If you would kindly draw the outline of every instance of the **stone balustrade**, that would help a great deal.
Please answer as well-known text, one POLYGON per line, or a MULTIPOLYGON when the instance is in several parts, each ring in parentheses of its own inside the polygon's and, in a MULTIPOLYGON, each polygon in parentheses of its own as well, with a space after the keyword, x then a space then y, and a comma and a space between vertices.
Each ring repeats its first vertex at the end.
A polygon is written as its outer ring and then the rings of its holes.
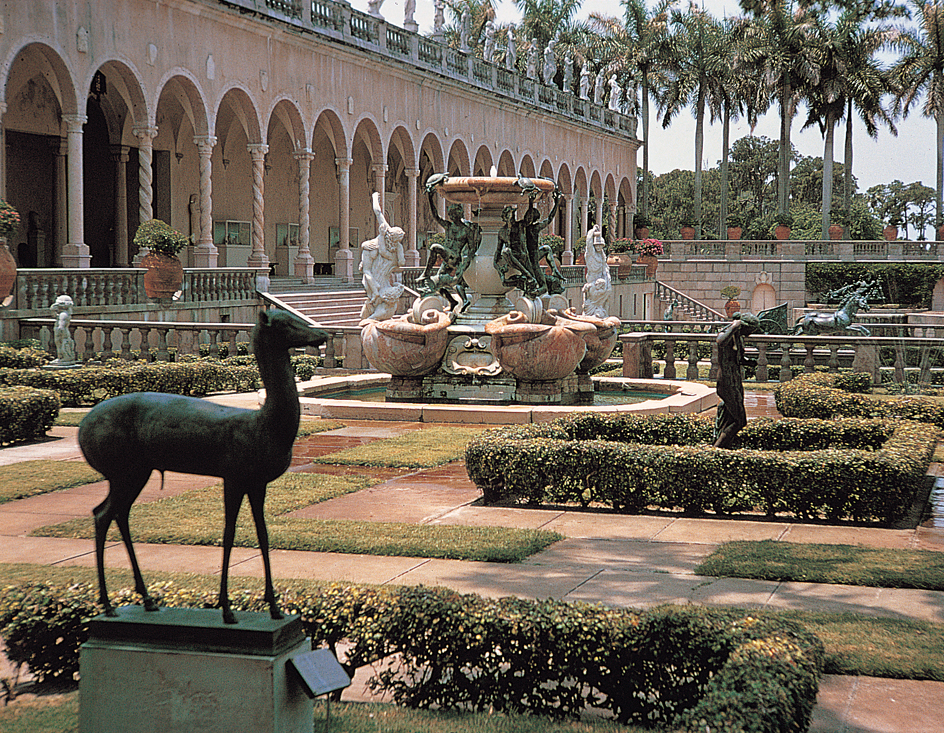
MULTIPOLYGON (((888 324, 887 328, 896 328, 902 332, 896 336, 831 336, 753 335, 745 341, 747 355, 756 359, 756 382, 768 382, 772 366, 779 367, 778 381, 783 382, 793 379, 793 367, 802 367, 803 372, 813 372, 817 366, 825 366, 830 373, 837 373, 840 367, 871 374, 874 384, 881 384, 881 368, 890 368, 894 382, 904 385, 908 349, 918 349, 918 383, 929 383, 934 360, 944 354, 944 338, 911 336, 913 329, 924 328, 916 324, 888 324), (882 364, 883 351, 889 363, 882 364)), ((716 380, 718 367, 717 334, 728 322, 624 322, 624 327, 645 323, 652 331, 624 333, 619 337, 623 347, 622 376, 633 378, 649 378, 653 377, 652 360, 652 346, 657 340, 665 343, 665 379, 683 378, 689 380, 705 379, 699 370, 699 357, 704 351, 702 344, 710 347, 710 369, 706 379, 716 380), (677 361, 687 362, 684 375, 678 374, 677 361), (680 327, 692 332, 679 332, 680 327)))
MULTIPOLYGON (((245 343, 251 351, 252 323, 211 323, 74 319, 70 322, 70 332, 76 344, 76 360, 81 363, 116 358, 125 360, 142 359, 149 361, 170 361, 171 349, 178 355, 200 355, 200 346, 207 346, 209 356, 220 356, 220 345, 227 344, 229 356, 237 354, 237 343, 245 343)), ((20 338, 34 338, 39 340, 43 349, 56 356, 53 335, 55 318, 29 318, 20 321, 20 338)))
POLYGON ((576 94, 540 83, 478 57, 452 49, 434 38, 406 30, 377 17, 355 10, 346 2, 327 0, 226 0, 225 4, 239 6, 276 21, 294 26, 306 33, 319 36, 325 40, 355 47, 386 58, 398 64, 409 64, 418 71, 451 79, 465 86, 470 86, 490 95, 498 95, 596 127, 619 133, 631 138, 636 136, 637 118, 615 112, 581 99, 576 94))
POLYGON ((707 259, 723 259, 728 261, 751 260, 853 261, 880 261, 884 260, 901 261, 932 261, 944 259, 944 247, 940 247, 938 242, 927 241, 831 240, 667 240, 663 242, 664 252, 663 259, 678 260, 707 259))

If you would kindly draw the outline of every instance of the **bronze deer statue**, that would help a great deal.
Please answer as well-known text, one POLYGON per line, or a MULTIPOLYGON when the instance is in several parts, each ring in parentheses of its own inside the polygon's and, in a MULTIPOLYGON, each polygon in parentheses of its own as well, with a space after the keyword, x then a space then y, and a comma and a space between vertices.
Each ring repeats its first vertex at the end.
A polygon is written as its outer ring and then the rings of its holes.
POLYGON ((253 349, 267 396, 260 410, 223 406, 192 397, 159 393, 133 393, 107 400, 94 407, 79 425, 78 441, 86 461, 109 481, 107 498, 93 510, 100 599, 107 615, 116 615, 107 595, 104 567, 104 545, 111 522, 116 521, 131 562, 136 589, 148 611, 157 611, 157 603, 147 594, 129 533, 129 511, 154 470, 222 477, 225 514, 223 557, 219 601, 225 624, 237 623, 228 598, 228 570, 238 514, 244 497, 249 498, 265 572, 265 597, 273 620, 282 617, 273 588, 269 556, 268 534, 264 517, 264 502, 267 484, 288 470, 300 418, 300 408, 289 352, 291 348, 322 345, 329 335, 305 323, 302 319, 283 311, 262 311, 252 335, 253 349))

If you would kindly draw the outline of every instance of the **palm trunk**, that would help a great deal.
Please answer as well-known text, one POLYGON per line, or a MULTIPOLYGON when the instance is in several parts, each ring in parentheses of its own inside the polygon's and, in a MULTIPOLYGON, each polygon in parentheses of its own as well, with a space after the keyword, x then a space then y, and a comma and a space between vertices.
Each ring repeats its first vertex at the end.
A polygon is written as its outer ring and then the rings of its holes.
POLYGON ((701 239, 702 231, 701 211, 702 205, 702 161, 704 141, 704 93, 701 86, 696 106, 695 155, 694 194, 694 208, 696 235, 696 239, 701 239))
POLYGON ((939 111, 935 117, 936 124, 937 144, 936 193, 936 215, 935 230, 944 223, 944 210, 942 210, 942 197, 944 197, 944 111, 939 111))
POLYGON ((792 112, 790 99, 791 95, 791 86, 789 81, 783 81, 781 88, 781 95, 780 99, 781 119, 778 184, 778 212, 784 214, 789 213, 790 169, 790 131, 792 119, 792 112))
POLYGON ((723 114, 723 146, 721 166, 721 196, 720 213, 719 238, 723 239, 726 238, 726 225, 729 207, 728 202, 729 193, 728 186, 728 166, 729 150, 730 128, 730 106, 725 102, 723 114))
POLYGON ((834 154, 834 141, 835 115, 831 112, 827 112, 823 162, 822 205, 822 223, 821 238, 826 241, 829 237, 828 232, 830 225, 830 218, 832 201, 834 154))
POLYGON ((847 107, 846 127, 844 157, 844 189, 843 206, 846 222, 846 230, 844 236, 849 237, 849 228, 851 221, 851 205, 853 180, 852 176, 853 164, 853 130, 852 121, 853 107, 851 97, 847 107))
POLYGON ((648 217, 649 158, 649 89, 647 75, 643 73, 641 88, 642 100, 643 150, 643 170, 641 200, 641 211, 642 215, 648 217))

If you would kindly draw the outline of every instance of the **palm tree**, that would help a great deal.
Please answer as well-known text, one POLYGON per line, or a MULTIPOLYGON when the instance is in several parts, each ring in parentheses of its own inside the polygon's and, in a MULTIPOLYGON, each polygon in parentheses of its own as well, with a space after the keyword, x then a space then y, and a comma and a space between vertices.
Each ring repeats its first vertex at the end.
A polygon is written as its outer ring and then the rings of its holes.
POLYGON ((921 0, 910 0, 917 17, 918 28, 901 28, 896 35, 893 44, 902 54, 891 70, 891 78, 895 88, 895 108, 905 116, 920 97, 924 95, 922 114, 936 121, 936 134, 937 162, 935 185, 936 193, 936 225, 940 226, 944 216, 942 201, 944 197, 944 96, 944 3, 921 0))
POLYGON ((663 80, 662 48, 667 30, 669 10, 673 0, 660 0, 651 12, 647 9, 645 0, 621 0, 625 10, 623 20, 591 13, 589 25, 597 34, 597 42, 592 51, 600 61, 607 63, 614 71, 622 72, 638 83, 640 90, 643 146, 643 165, 641 189, 638 193, 641 215, 648 217, 649 207, 649 143, 650 99, 659 100, 663 80))
POLYGON ((583 0, 515 0, 515 4, 522 14, 521 26, 526 38, 536 40, 543 47, 555 36, 559 36, 563 45, 574 45, 579 35, 579 24, 574 22, 574 17, 583 0))
POLYGON ((763 76, 767 93, 776 98, 780 111, 780 155, 778 175, 778 213, 787 214, 789 209, 790 152, 792 148, 790 137, 792 121, 804 86, 816 86, 819 82, 819 65, 812 56, 816 48, 810 43, 814 16, 806 7, 794 8, 793 0, 751 0, 750 7, 754 21, 745 31, 745 59, 756 66, 763 76))
POLYGON ((671 31, 667 37, 665 57, 669 80, 664 99, 663 127, 669 127, 672 117, 691 104, 696 121, 695 138, 695 160, 693 213, 696 238, 701 238, 702 180, 702 168, 704 141, 704 121, 708 98, 713 78, 723 76, 726 59, 722 51, 724 34, 721 24, 692 2, 685 14, 673 9, 670 23, 671 31))

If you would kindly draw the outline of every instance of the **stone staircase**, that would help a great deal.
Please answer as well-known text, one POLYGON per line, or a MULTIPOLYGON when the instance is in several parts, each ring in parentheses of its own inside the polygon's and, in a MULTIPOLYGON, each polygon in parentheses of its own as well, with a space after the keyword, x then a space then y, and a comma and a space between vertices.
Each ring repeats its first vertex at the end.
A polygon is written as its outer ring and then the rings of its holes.
MULTIPOLYGON (((676 302, 675 316, 674 320, 717 321, 729 320, 726 315, 664 283, 655 281, 655 294, 665 308, 674 301, 676 302)), ((663 313, 659 312, 655 316, 660 319, 663 313)))
POLYGON ((306 285, 301 278, 272 278, 270 285, 270 293, 286 304, 324 327, 356 326, 359 324, 361 311, 366 298, 363 288, 357 283, 343 283, 340 279, 327 277, 316 278, 314 283, 306 285))

